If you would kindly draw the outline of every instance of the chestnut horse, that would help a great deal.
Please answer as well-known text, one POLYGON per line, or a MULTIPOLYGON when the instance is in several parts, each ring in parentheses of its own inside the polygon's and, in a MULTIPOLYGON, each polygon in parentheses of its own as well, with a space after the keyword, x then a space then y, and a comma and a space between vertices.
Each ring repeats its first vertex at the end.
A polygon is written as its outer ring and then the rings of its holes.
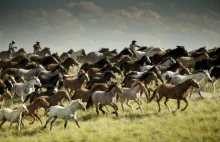
POLYGON ((105 83, 97 83, 95 84, 94 84, 90 90, 87 89, 83 87, 79 89, 77 89, 71 99, 74 100, 78 99, 82 99, 82 102, 88 102, 89 97, 96 91, 105 91, 108 87, 109 86, 105 83))
POLYGON ((32 125, 34 123, 35 119, 35 117, 39 120, 42 125, 42 122, 38 114, 38 112, 40 108, 41 107, 45 108, 49 107, 49 103, 43 98, 37 98, 35 101, 27 105, 26 105, 28 112, 26 112, 22 113, 21 125, 22 124, 23 126, 22 118, 23 120, 24 116, 29 116, 33 117, 33 121, 30 123, 28 124, 32 125))
POLYGON ((170 107, 166 104, 170 97, 170 99, 177 99, 177 108, 174 112, 178 110, 180 107, 180 100, 183 100, 186 104, 186 106, 180 111, 184 111, 187 107, 188 105, 188 101, 186 99, 188 95, 188 91, 191 86, 197 88, 199 88, 199 85, 195 79, 191 78, 189 79, 188 79, 183 82, 176 85, 168 84, 163 84, 161 85, 156 89, 155 90, 152 97, 149 100, 150 103, 155 97, 157 98, 157 102, 159 109, 158 111, 160 112, 161 111, 160 102, 163 97, 165 97, 166 98, 164 103, 167 107, 170 112, 172 111, 170 107), (159 94, 159 98, 155 95, 158 93, 159 94))

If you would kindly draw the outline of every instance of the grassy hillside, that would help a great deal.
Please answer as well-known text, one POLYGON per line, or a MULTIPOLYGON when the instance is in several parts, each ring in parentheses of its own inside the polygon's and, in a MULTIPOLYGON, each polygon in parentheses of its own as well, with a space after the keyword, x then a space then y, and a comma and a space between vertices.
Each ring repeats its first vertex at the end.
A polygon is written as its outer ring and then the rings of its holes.
MULTIPOLYGON (((220 84, 219 82, 215 84, 217 89, 214 92, 210 84, 204 88, 202 94, 206 98, 202 101, 199 96, 194 92, 191 98, 188 98, 189 102, 188 108, 183 112, 179 110, 174 114, 169 112, 163 103, 164 99, 161 101, 162 113, 157 112, 158 108, 157 103, 153 100, 149 105, 146 101, 146 97, 142 99, 143 107, 144 112, 142 114, 140 110, 131 111, 129 107, 125 105, 125 112, 122 111, 119 103, 118 102, 119 110, 119 118, 116 118, 115 115, 111 114, 112 109, 108 106, 107 116, 102 116, 104 115, 97 116, 94 108, 84 111, 78 111, 78 117, 80 129, 77 127, 73 121, 69 121, 66 129, 64 131, 64 120, 59 119, 54 123, 52 131, 49 130, 49 123, 46 130, 41 130, 47 119, 43 114, 44 110, 40 110, 40 114, 43 124, 42 126, 38 120, 33 125, 29 125, 33 118, 28 117, 24 118, 25 127, 18 133, 16 124, 15 123, 10 131, 9 128, 9 122, 6 122, 0 132, 0 140, 4 142, 11 141, 26 141, 28 142, 33 141, 46 142, 55 141, 59 142, 70 141, 74 141, 78 142, 83 141, 92 141, 96 142, 101 141, 151 141, 149 142, 158 141, 168 142, 173 141, 220 141, 220 107, 219 103, 220 99, 220 84)), ((174 110, 177 106, 176 100, 169 100, 168 105, 174 110)), ((5 106, 13 109, 17 104, 5 106)), ((132 106, 136 108, 138 104, 131 102, 132 106)), ((181 101, 181 108, 185 107, 185 103, 181 101)))
MULTIPOLYGON (((189 106, 185 112, 178 111, 174 114, 168 112, 167 108, 163 105, 163 101, 161 102, 162 108, 162 113, 157 113, 158 106, 155 101, 149 104, 145 101, 143 101, 143 105, 144 113, 142 113, 138 110, 131 111, 126 105, 124 113, 119 106, 119 118, 116 118, 115 115, 109 113, 113 110, 109 107, 108 117, 101 115, 98 117, 95 112, 95 109, 86 110, 85 112, 81 111, 78 112, 78 117, 81 128, 79 130, 73 121, 69 121, 66 130, 63 129, 64 120, 57 119, 51 132, 48 126, 46 130, 41 130, 42 126, 38 120, 32 125, 28 125, 33 119, 28 117, 24 119, 25 126, 20 133, 17 130, 15 124, 9 132, 9 122, 5 123, 0 133, 0 139, 4 141, 28 141, 26 142, 35 141, 86 141, 220 141, 220 110, 219 103, 220 99, 218 90, 212 93, 203 92, 204 100, 201 100, 198 95, 194 94, 189 100, 189 106)), ((176 108, 176 100, 171 100, 167 103, 174 109, 176 108)), ((43 110, 40 113, 44 124, 47 118, 43 116, 43 110)), ((138 104, 131 103, 134 108, 136 108, 138 104)), ((184 107, 185 103, 181 101, 181 107, 184 107)))

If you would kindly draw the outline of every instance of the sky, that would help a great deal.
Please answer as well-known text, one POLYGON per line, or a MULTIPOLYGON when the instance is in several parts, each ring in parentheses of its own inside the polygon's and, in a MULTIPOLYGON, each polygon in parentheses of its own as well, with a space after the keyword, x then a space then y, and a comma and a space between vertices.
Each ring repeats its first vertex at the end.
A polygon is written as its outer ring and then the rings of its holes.
POLYGON ((205 46, 209 49, 220 45, 220 0, 94 0, 92 1, 72 0, 0 0, 0 47, 1 51, 8 50, 8 45, 12 40, 16 40, 16 47, 23 48, 28 52, 33 52, 33 46, 38 39, 41 43, 41 47, 50 47, 53 52, 63 53, 71 49, 75 51, 85 48, 86 52, 97 51, 102 47, 106 47, 119 50, 129 46, 132 40, 136 40, 138 46, 152 46, 161 47, 165 49, 174 48, 178 45, 184 46, 189 51, 205 46))

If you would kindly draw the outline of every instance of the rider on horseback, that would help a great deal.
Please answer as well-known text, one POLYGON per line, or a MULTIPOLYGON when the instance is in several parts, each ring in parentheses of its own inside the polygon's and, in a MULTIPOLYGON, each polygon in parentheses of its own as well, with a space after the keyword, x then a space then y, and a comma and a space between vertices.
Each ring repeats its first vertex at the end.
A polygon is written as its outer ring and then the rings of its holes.
POLYGON ((135 46, 136 47, 140 48, 140 46, 136 45, 137 40, 136 42, 134 39, 130 45, 130 49, 135 50, 135 46))
POLYGON ((9 45, 9 50, 8 50, 10 53, 10 60, 12 57, 12 53, 16 52, 15 51, 14 49, 18 49, 17 48, 15 45, 14 47, 15 41, 14 39, 9 45))
POLYGON ((39 52, 40 49, 41 51, 40 41, 37 41, 36 44, 33 45, 34 50, 33 54, 35 54, 39 52))

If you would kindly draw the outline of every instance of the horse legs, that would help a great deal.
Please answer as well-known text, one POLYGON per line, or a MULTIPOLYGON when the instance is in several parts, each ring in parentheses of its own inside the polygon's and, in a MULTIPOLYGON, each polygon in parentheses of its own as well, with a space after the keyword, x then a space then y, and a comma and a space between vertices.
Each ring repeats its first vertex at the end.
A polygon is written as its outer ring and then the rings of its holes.
POLYGON ((39 114, 34 114, 34 115, 40 122, 42 125, 42 122, 39 116, 37 115, 39 114))
POLYGON ((159 98, 157 100, 158 108, 159 106, 158 112, 160 112, 161 111, 160 102, 163 97, 164 96, 159 96, 159 98))
POLYGON ((113 107, 115 111, 111 113, 114 114, 112 113, 116 114, 116 117, 118 117, 118 112, 117 114, 118 108, 118 106, 114 103, 113 103, 109 105, 113 107))
POLYGON ((188 102, 185 97, 183 100, 186 104, 186 106, 182 109, 180 110, 183 111, 187 108, 188 104, 188 102))
POLYGON ((175 111, 173 112, 176 112, 180 107, 180 99, 177 99, 177 107, 175 111))
POLYGON ((34 114, 32 114, 31 117, 33 117, 33 121, 30 123, 28 124, 31 125, 34 123, 35 119, 34 114))
POLYGON ((101 110, 103 114, 104 115, 105 115, 105 111, 101 108, 105 105, 101 104, 99 104, 99 110, 101 110))
POLYGON ((76 115, 75 114, 73 118, 74 120, 74 121, 78 127, 79 129, 80 127, 78 123, 76 115))
POLYGON ((49 117, 46 122, 43 128, 43 129, 46 128, 46 127, 49 122, 53 117, 49 117))
POLYGON ((132 109, 133 112, 133 108, 130 104, 129 106, 129 100, 128 99, 126 103, 127 105, 128 106, 132 109))
POLYGON ((202 99, 204 99, 201 94, 200 89, 197 89, 197 91, 199 95, 201 98, 202 99))
POLYGON ((55 118, 51 121, 50 130, 52 129, 53 122, 54 123, 58 117, 56 116, 53 117, 55 118))
POLYGON ((0 129, 1 128, 3 124, 7 121, 4 117, 0 125, 0 129))
POLYGON ((138 104, 139 107, 136 109, 141 109, 141 112, 143 112, 143 109, 142 109, 140 101, 139 101, 137 97, 134 101, 138 104))
POLYGON ((167 105, 167 103, 169 99, 170 98, 166 98, 164 103, 167 107, 170 113, 172 111, 170 107, 167 105))
POLYGON ((124 108, 123 103, 124 101, 122 97, 120 100, 120 101, 123 112, 124 112, 124 108))
POLYGON ((65 118, 64 129, 65 129, 67 125, 68 120, 66 119, 65 118))
POLYGON ((24 100, 22 95, 21 98, 22 103, 24 103, 24 100))
POLYGON ((95 106, 97 114, 98 115, 99 115, 98 104, 97 102, 95 105, 95 106))

